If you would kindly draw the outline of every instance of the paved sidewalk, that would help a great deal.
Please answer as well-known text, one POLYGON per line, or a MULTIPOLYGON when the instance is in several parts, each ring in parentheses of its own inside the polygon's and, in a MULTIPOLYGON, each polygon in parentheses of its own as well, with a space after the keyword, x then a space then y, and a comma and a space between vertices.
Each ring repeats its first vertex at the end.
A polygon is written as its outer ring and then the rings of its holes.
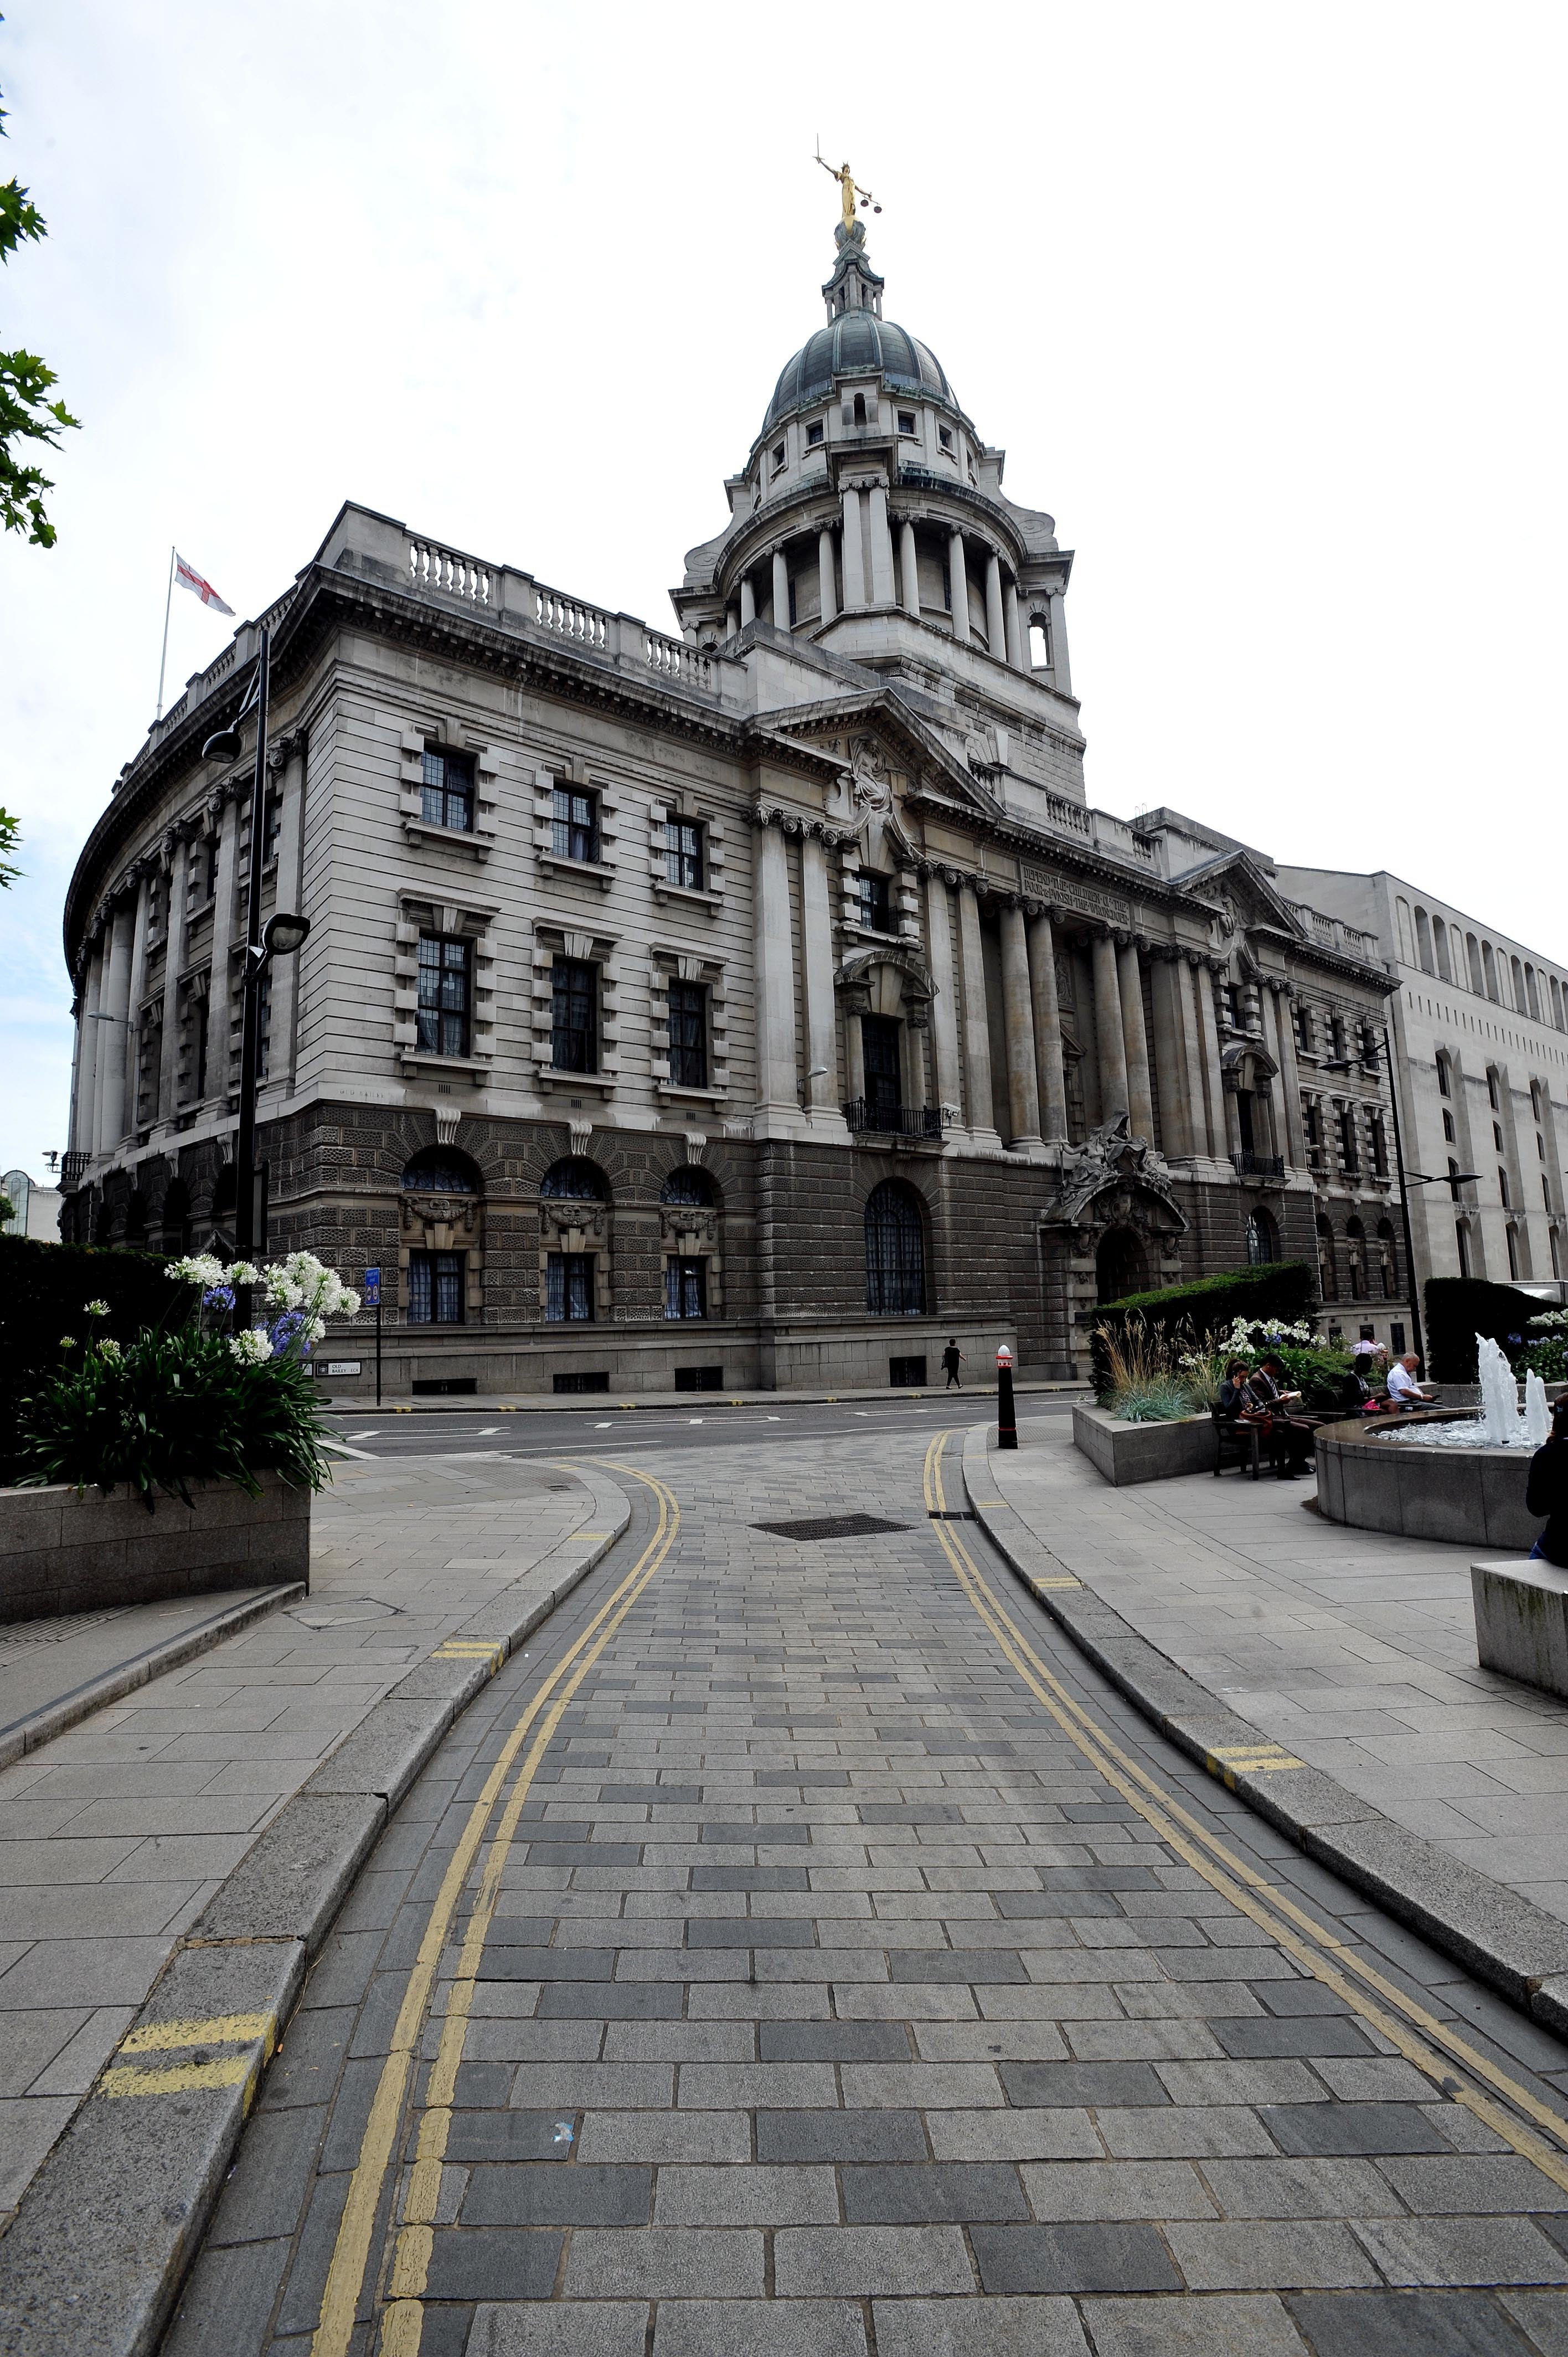
MULTIPOLYGON (((0 2215, 13 2207, 130 2024, 182 1934, 282 1806, 396 1682, 456 1628, 479 1625, 503 1595, 510 1597, 574 1534, 611 1529, 625 1507, 612 1483, 532 1463, 404 1458, 391 1463, 348 1461, 315 1505, 311 1593, 147 1684, 0 1772, 0 2215)), ((29 1681, 34 1702, 65 1690, 75 1664, 101 1674, 111 1651, 128 1662, 170 1631, 242 1600, 210 1596, 180 1607, 152 1606, 92 1617, 52 1645, 12 1646, 18 1660, 0 1678, 29 1681)))
POLYGON ((1481 1550, 1348 1529, 1308 1511, 1313 1484, 1203 1474, 1123 1489, 1112 1488, 1074 1448, 1067 1419, 1021 1418, 1019 1452, 989 1456, 993 1489, 1060 1565, 1227 1707, 1406 1828, 1565 1921, 1568 1917, 1568 1706, 1477 1665, 1468 1566, 1481 1550))

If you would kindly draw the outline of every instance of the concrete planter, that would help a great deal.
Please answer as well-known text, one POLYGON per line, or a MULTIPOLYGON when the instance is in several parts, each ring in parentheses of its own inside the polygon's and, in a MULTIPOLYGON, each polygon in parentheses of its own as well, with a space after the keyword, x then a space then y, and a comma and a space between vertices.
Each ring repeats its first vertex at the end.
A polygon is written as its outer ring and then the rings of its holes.
POLYGON ((1547 1562, 1475 1562, 1470 1568, 1479 1665, 1562 1696, 1568 1696, 1568 1573, 1547 1562))
POLYGON ((1214 1469, 1217 1443, 1212 1418, 1208 1415, 1158 1423, 1126 1423, 1098 1406, 1075 1404, 1073 1410, 1073 1444, 1113 1486, 1126 1486, 1214 1469))
MULTIPOLYGON (((1442 1451, 1402 1447, 1391 1431, 1352 1421, 1321 1427, 1316 1438, 1318 1506, 1326 1518, 1343 1523, 1409 1536, 1528 1553, 1543 1523, 1525 1509, 1530 1450, 1490 1448, 1442 1451)), ((1459 1420, 1462 1411, 1422 1419, 1426 1422, 1459 1420)))
POLYGON ((160 1494, 152 1514, 126 1490, 104 1498, 94 1489, 81 1495, 70 1487, 0 1491, 0 1623, 285 1582, 308 1582, 311 1491, 285 1486, 275 1473, 264 1472, 261 1497, 252 1499, 231 1483, 193 1484, 191 1507, 160 1494))

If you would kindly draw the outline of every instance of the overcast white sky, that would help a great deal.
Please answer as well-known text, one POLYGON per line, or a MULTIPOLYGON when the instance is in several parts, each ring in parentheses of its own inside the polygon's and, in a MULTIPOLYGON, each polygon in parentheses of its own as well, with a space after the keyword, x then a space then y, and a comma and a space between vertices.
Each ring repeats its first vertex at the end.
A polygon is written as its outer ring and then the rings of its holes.
MULTIPOLYGON (((821 318, 837 196, 811 155, 847 156, 886 208, 870 225, 888 313, 933 346, 1022 502, 1047 508, 1078 556, 1069 609, 1092 802, 1124 814, 1166 802, 1295 862, 1396 869, 1556 958, 1568 956, 1563 880, 1563 95, 1568 19, 1560 5, 1171 5, 1171 0, 776 12, 462 0, 7 0, 0 66, 11 137, 0 163, 30 185, 51 234, 0 274, 0 344, 42 351, 82 424, 56 462, 58 548, 0 547, 0 802, 22 815, 26 879, 0 900, 0 1169, 65 1144, 70 1037, 59 912, 76 849, 152 717, 170 542, 247 615, 279 593, 350 496, 464 548, 666 626, 683 552, 723 523, 722 478, 744 461, 779 367, 821 318)), ((170 693, 219 650, 226 626, 177 597, 170 693)))

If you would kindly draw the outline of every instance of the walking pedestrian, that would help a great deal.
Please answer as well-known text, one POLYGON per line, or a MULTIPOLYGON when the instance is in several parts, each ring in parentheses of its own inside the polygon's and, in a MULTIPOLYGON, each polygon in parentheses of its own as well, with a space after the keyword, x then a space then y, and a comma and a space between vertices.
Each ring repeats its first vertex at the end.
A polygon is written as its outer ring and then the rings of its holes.
POLYGON ((959 1370, 967 1354, 961 1353, 955 1338, 951 1338, 941 1355, 940 1363, 946 1376, 945 1388, 961 1387, 959 1370))

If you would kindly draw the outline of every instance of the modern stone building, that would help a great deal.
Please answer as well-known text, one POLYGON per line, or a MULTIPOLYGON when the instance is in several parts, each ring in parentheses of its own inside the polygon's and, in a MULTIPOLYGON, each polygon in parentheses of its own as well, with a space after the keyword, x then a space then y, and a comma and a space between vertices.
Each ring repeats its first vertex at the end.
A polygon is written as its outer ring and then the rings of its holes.
POLYGON ((1371 934, 1283 896, 1261 856, 1167 810, 1129 824, 1087 806, 1064 608, 1072 563, 1048 515, 1020 506, 934 355, 890 322, 858 221, 841 229, 823 324, 784 367, 745 466, 727 481, 729 522, 688 557, 671 637, 350 505, 273 608, 272 791, 262 845, 248 840, 252 754, 205 764, 201 745, 242 706, 262 624, 246 624, 128 762, 78 863, 64 924, 80 1017, 66 1232, 177 1247, 223 1235, 232 1205, 243 883, 260 856, 267 909, 303 909, 314 928, 302 955, 272 974, 261 1106, 274 1247, 307 1243, 354 1280, 383 1269, 391 1384, 493 1391, 918 1383, 951 1332, 977 1361, 1009 1338, 1026 1373, 1073 1374, 1101 1298, 1274 1255, 1311 1255, 1326 1221, 1363 1318, 1403 1317, 1379 1032, 1389 984, 1371 934), (1301 1053, 1333 1058, 1344 1110, 1327 1136, 1302 1096, 1301 1053))
POLYGON ((1280 888, 1374 934, 1397 985, 1391 1012, 1406 1169, 1419 1175, 1408 1189, 1418 1277, 1468 1275, 1530 1286, 1555 1298, 1568 1298, 1568 1213, 1564 1206, 1563 1151, 1568 1141, 1568 971, 1385 871, 1370 875, 1315 868, 1279 868, 1280 888))

